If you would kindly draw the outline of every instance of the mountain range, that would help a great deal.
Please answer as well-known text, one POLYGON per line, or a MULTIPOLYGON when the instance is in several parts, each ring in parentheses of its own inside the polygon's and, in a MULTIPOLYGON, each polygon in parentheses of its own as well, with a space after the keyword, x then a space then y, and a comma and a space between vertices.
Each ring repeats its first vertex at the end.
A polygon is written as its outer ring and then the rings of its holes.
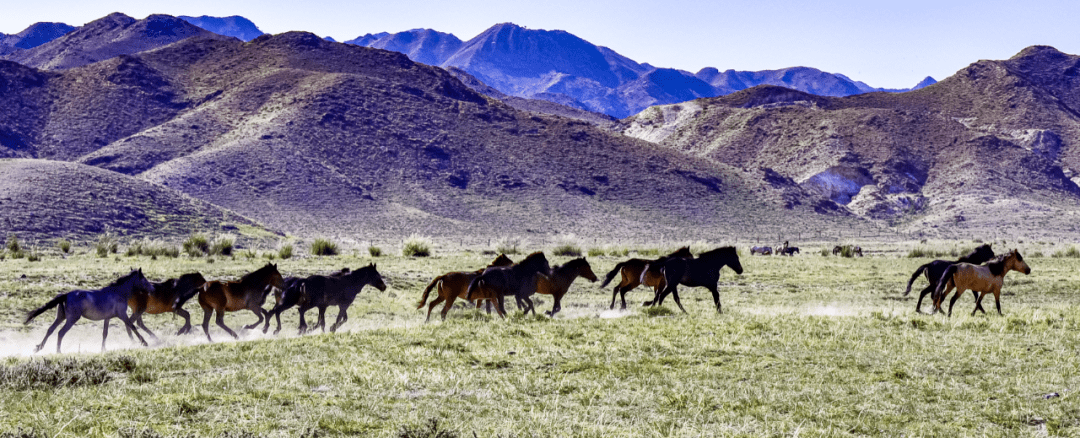
MULTIPOLYGON (((435 68, 393 51, 331 42, 303 31, 260 36, 248 42, 207 32, 175 17, 154 15, 140 21, 115 13, 18 54, 26 64, 0 60, 0 156, 14 158, 0 166, 0 219, 21 234, 90 236, 104 228, 151 234, 155 223, 181 217, 161 231, 180 234, 184 223, 210 231, 264 229, 301 236, 343 235, 392 240, 415 233, 462 239, 522 235, 543 238, 566 233, 637 241, 666 238, 719 240, 826 230, 917 232, 932 236, 1075 236, 1080 202, 1080 130, 1079 57, 1041 46, 1029 47, 1009 60, 977 62, 942 81, 911 92, 824 96, 777 86, 759 85, 725 95, 654 106, 621 121, 548 101, 508 95, 462 68, 435 68), (118 188, 88 222, 69 231, 56 225, 81 215, 104 181, 118 188), (143 197, 166 200, 152 210, 143 197)), ((702 76, 637 64, 600 47, 575 68, 609 66, 590 82, 615 84, 640 73, 634 93, 649 95, 664 83, 683 80, 691 91, 748 78, 714 72, 702 76)), ((483 68, 487 49, 464 43, 452 54, 483 68)), ((552 48, 576 44, 572 34, 550 34, 552 48)), ((448 48, 454 41, 430 35, 422 40, 448 48)), ((586 83, 582 78, 561 77, 563 86, 586 83)), ((527 64, 510 73, 533 74, 527 64)), ((495 33, 517 33, 511 25, 495 33)), ((569 63, 551 53, 552 63, 569 63)))

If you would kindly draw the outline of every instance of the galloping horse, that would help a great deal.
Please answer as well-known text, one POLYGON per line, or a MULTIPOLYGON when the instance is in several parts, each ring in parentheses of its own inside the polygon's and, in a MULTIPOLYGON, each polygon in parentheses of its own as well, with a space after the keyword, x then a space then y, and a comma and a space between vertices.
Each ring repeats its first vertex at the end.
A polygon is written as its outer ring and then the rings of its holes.
MULTIPOLYGON (((233 337, 238 338, 235 332, 225 325, 223 313, 247 309, 256 314, 259 318, 257 322, 243 328, 252 329, 261 324, 268 313, 261 307, 266 298, 273 288, 284 290, 284 281, 276 266, 268 263, 264 267, 245 275, 238 281, 208 281, 198 291, 198 301, 204 312, 202 326, 209 340, 213 342, 209 332, 209 322, 212 314, 216 311, 216 324, 233 337)), ((180 307, 195 294, 178 297, 176 307, 180 307)))
POLYGON ((479 296, 478 291, 482 288, 488 288, 493 292, 496 299, 496 307, 499 315, 505 317, 504 297, 513 294, 521 306, 522 301, 532 308, 532 301, 527 297, 536 291, 537 277, 550 272, 550 265, 543 252, 537 252, 529 255, 522 261, 510 266, 490 267, 471 281, 467 290, 465 299, 470 300, 474 299, 474 295, 479 296))
POLYGON ((77 290, 57 295, 44 305, 28 313, 24 324, 28 324, 35 318, 50 308, 57 307, 57 318, 49 328, 41 343, 35 347, 35 352, 40 351, 45 345, 48 338, 62 321, 67 321, 58 333, 57 353, 60 353, 63 337, 81 317, 96 321, 104 320, 102 351, 104 351, 111 318, 116 317, 120 319, 128 330, 129 338, 134 333, 145 347, 146 342, 137 330, 127 313, 129 299, 133 293, 149 293, 153 287, 140 270, 134 270, 105 287, 97 290, 77 290))
POLYGON ((152 337, 157 338, 143 323, 142 314, 158 314, 171 312, 183 318, 186 323, 178 330, 177 335, 181 335, 190 332, 191 328, 190 315, 187 311, 176 305, 179 296, 196 292, 207 280, 198 272, 183 275, 178 278, 152 283, 154 289, 149 293, 136 292, 132 294, 128 301, 128 305, 132 311, 131 320, 152 337))
MULTIPOLYGON (((579 276, 583 277, 592 282, 596 282, 598 279, 592 270, 590 265, 585 258, 578 258, 568 262, 563 265, 553 267, 549 276, 538 276, 536 292, 540 294, 552 295, 554 299, 552 311, 544 313, 552 317, 561 309, 561 299, 567 293, 569 288, 575 279, 579 276)), ((534 309, 530 308, 533 312, 535 315, 534 309)))
POLYGON ((986 313, 981 305, 981 301, 989 292, 994 295, 998 314, 1002 315, 1000 304, 1000 296, 1005 274, 1010 270, 1024 273, 1026 275, 1031 273, 1018 250, 1014 249, 995 260, 982 266, 965 263, 957 263, 948 267, 942 277, 942 283, 934 293, 935 312, 939 310, 944 299, 955 286, 956 292, 951 300, 948 314, 950 318, 954 303, 968 288, 978 295, 975 308, 972 312, 972 317, 977 310, 986 313))
MULTIPOLYGON (((606 287, 613 279, 617 273, 622 273, 621 282, 614 288, 610 308, 614 310, 616 295, 621 296, 622 304, 622 309, 626 309, 625 293, 644 283, 643 274, 646 270, 646 266, 654 263, 661 262, 669 258, 692 258, 693 256, 688 247, 683 247, 672 253, 654 260, 649 260, 633 258, 618 264, 605 276, 605 280, 601 283, 600 288, 606 287)), ((652 286, 658 290, 664 287, 662 275, 658 276, 652 274, 659 273, 659 266, 647 279, 655 279, 660 283, 646 284, 646 286, 652 286)))
MULTIPOLYGON (((470 282, 485 271, 481 269, 473 272, 452 272, 436 277, 426 288, 416 309, 421 309, 425 304, 432 289, 437 288, 437 297, 430 303, 426 321, 430 319, 431 313, 435 306, 444 301, 446 302, 441 313, 444 320, 456 299, 465 297, 470 282)), ((488 267, 507 266, 513 265, 513 261, 504 254, 500 254, 488 267)), ((480 299, 475 299, 477 308, 482 300, 487 300, 489 313, 491 302, 498 300, 492 295, 489 299, 483 294, 480 299)))
POLYGON ((335 276, 312 275, 302 282, 302 298, 299 306, 300 318, 299 333, 309 331, 304 316, 306 311, 312 308, 318 308, 318 322, 310 329, 321 328, 325 333, 325 311, 328 306, 339 306, 339 312, 335 323, 329 328, 332 333, 348 320, 347 310, 365 285, 371 285, 384 292, 387 287, 373 263, 367 266, 348 273, 335 276))
POLYGON ((730 246, 715 249, 702 254, 697 259, 677 258, 672 258, 664 262, 661 268, 665 278, 666 287, 650 302, 645 305, 661 305, 664 299, 668 294, 672 294, 680 310, 686 313, 680 301, 677 289, 679 284, 691 287, 705 287, 712 293, 716 309, 720 313, 722 313, 719 293, 717 289, 720 271, 724 266, 728 266, 738 274, 743 272, 736 249, 730 246))
POLYGON ((916 309, 917 313, 921 313, 921 303, 926 295, 930 294, 939 288, 944 273, 951 266, 957 263, 967 263, 977 265, 984 263, 994 258, 995 254, 991 248, 991 244, 987 243, 979 246, 970 253, 961 257, 957 261, 935 260, 921 266, 914 272, 909 281, 906 289, 903 295, 906 296, 910 293, 913 283, 924 271, 927 280, 929 284, 921 291, 917 302, 916 309))
MULTIPOLYGON (((267 319, 262 333, 267 333, 271 316, 275 319, 277 324, 274 334, 278 334, 282 327, 280 318, 280 314, 285 310, 301 302, 303 298, 303 283, 307 278, 289 276, 283 278, 284 289, 274 289, 275 304, 271 311, 267 312, 267 319), (287 302, 291 304, 282 305, 287 302)), ((341 276, 349 273, 350 269, 347 267, 328 275, 333 276, 341 276)))

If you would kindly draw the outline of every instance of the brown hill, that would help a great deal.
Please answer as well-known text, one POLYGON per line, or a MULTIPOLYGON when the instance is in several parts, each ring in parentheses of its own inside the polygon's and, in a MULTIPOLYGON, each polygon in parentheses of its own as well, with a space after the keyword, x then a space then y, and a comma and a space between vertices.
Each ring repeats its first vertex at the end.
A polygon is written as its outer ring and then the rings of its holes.
POLYGON ((138 20, 121 13, 114 13, 89 23, 47 43, 10 54, 5 58, 27 66, 48 70, 62 70, 81 66, 123 55, 136 53, 160 47, 194 36, 209 36, 216 35, 178 18, 164 15, 151 15, 144 19, 138 20))
POLYGON ((140 179, 81 164, 43 160, 22 159, 0 160, 0 222, 4 231, 26 239, 32 239, 61 236, 79 239, 92 239, 107 231, 127 236, 174 237, 197 231, 213 233, 225 232, 238 233, 260 232, 257 224, 240 216, 140 179))
POLYGON ((9 64, 0 65, 0 82, 13 90, 0 96, 0 126, 11 126, 6 155, 73 160, 132 175, 161 184, 280 229, 300 235, 350 234, 367 239, 395 238, 417 232, 437 237, 577 234, 642 240, 703 238, 726 239, 738 233, 791 229, 792 222, 822 229, 834 220, 851 229, 863 226, 857 220, 814 214, 815 204, 792 202, 792 188, 748 178, 745 172, 605 131, 580 121, 523 112, 471 90, 444 70, 415 63, 402 54, 329 42, 304 32, 262 36, 246 44, 234 39, 194 37, 151 51, 50 74, 9 64))
POLYGON ((941 82, 916 91, 897 94, 877 93, 841 98, 820 97, 777 87, 758 87, 723 97, 652 108, 626 121, 625 133, 697 156, 743 168, 766 169, 799 183, 801 187, 838 202, 857 215, 903 224, 905 229, 922 229, 927 225, 995 232, 1009 227, 1013 233, 1074 232, 1072 213, 1080 210, 1080 192, 1073 174, 1080 166, 1080 89, 1076 72, 1080 65, 1080 58, 1045 47, 1031 47, 1007 61, 979 61, 941 82))

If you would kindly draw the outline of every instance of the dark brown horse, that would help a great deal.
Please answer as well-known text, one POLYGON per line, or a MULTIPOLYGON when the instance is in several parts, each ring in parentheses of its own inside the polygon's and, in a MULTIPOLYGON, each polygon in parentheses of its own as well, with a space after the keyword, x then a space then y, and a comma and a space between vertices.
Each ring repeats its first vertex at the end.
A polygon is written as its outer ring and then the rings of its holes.
POLYGON ((654 283, 645 285, 661 290, 663 286, 663 277, 660 273, 658 266, 644 278, 642 277, 647 265, 651 262, 661 262, 671 257, 684 258, 694 257, 688 247, 683 247, 668 255, 654 260, 639 259, 635 258, 617 264, 606 276, 600 287, 606 287, 614 278, 617 273, 622 273, 621 282, 614 288, 610 308, 614 310, 616 296, 621 296, 622 304, 622 309, 626 309, 625 293, 643 284, 643 280, 648 280, 654 283))
POLYGON ((186 323, 178 330, 177 335, 181 335, 190 332, 191 328, 190 315, 187 311, 176 305, 178 297, 195 293, 207 280, 198 272, 183 275, 178 278, 152 283, 154 289, 149 293, 137 292, 132 294, 128 301, 128 305, 132 311, 131 318, 135 324, 156 339, 155 335, 145 325, 142 319, 142 314, 158 314, 171 312, 183 318, 186 323))
POLYGON ((149 293, 153 287, 139 268, 100 289, 94 290, 77 290, 57 295, 44 305, 28 313, 24 324, 28 324, 35 318, 50 308, 57 307, 57 318, 49 328, 41 343, 35 347, 35 352, 40 351, 44 346, 48 338, 60 323, 67 321, 58 333, 57 353, 60 353, 61 344, 64 336, 81 317, 95 321, 104 320, 102 351, 105 351, 105 344, 111 319, 115 317, 120 319, 128 330, 129 338, 133 332, 145 347, 146 342, 138 332, 127 312, 129 299, 133 293, 149 293))
MULTIPOLYGON (((212 314, 216 311, 216 324, 223 329, 234 338, 238 337, 235 332, 224 324, 224 313, 248 309, 259 317, 257 323, 243 327, 250 330, 261 324, 268 313, 261 307, 273 289, 284 289, 284 281, 276 266, 269 263, 263 267, 251 273, 245 275, 238 281, 207 281, 198 291, 198 301, 204 312, 202 326, 209 340, 213 342, 209 332, 209 322, 212 314)), ((181 307, 191 296, 178 297, 177 308, 181 307)))
POLYGON ((904 293, 905 296, 911 292, 912 284, 921 274, 925 273, 928 284, 920 293, 916 308, 917 313, 921 313, 921 303, 926 295, 931 294, 940 287, 941 280, 946 270, 951 266, 957 263, 968 263, 978 265, 986 262, 994 258, 995 254, 991 248, 991 244, 987 243, 977 247, 970 253, 961 257, 956 261, 936 260, 921 266, 917 269, 911 277, 904 293))
MULTIPOLYGON (((441 302, 446 302, 441 312, 442 319, 445 319, 454 302, 458 298, 464 298, 471 281, 481 274, 486 268, 471 272, 452 272, 436 277, 426 288, 416 309, 423 308, 433 288, 437 291, 437 297, 429 304, 426 321, 430 319, 431 312, 441 302)), ((515 263, 504 254, 500 254, 488 267, 509 266, 515 263)), ((492 302, 497 300, 493 295, 481 294, 473 294, 480 298, 473 300, 478 308, 482 301, 487 301, 489 313, 492 302)))
POLYGON ((550 275, 546 276, 538 276, 537 288, 536 293, 541 294, 552 295, 554 300, 552 311, 544 313, 552 317, 561 309, 561 299, 567 293, 569 288, 575 279, 579 276, 583 277, 592 282, 596 282, 598 279, 592 270, 590 265, 585 258, 578 258, 570 261, 563 265, 558 265, 552 268, 550 275))
POLYGON ((940 309, 945 297, 955 288, 956 292, 951 300, 948 314, 950 318, 954 303, 961 296, 965 290, 971 290, 977 295, 976 306, 972 313, 973 317, 976 311, 986 313, 981 305, 981 301, 988 293, 994 295, 998 313, 1002 315, 1000 303, 1000 297, 1004 276, 1010 271, 1016 271, 1028 275, 1031 271, 1018 250, 1014 249, 1009 252, 983 266, 966 263, 957 263, 948 267, 943 275, 941 283, 934 294, 934 306, 935 312, 940 309))
POLYGON ((504 296, 513 295, 521 302, 527 303, 528 307, 532 307, 532 301, 527 297, 536 291, 537 276, 550 272, 550 266, 543 252, 537 252, 529 255, 522 261, 513 265, 488 268, 470 282, 465 299, 470 300, 475 299, 473 295, 479 296, 478 291, 486 287, 493 292, 496 299, 496 308, 500 316, 505 316, 504 296))
POLYGON ((336 321, 330 328, 331 333, 335 331, 348 320, 347 310, 365 285, 371 285, 384 292, 387 287, 373 263, 367 266, 339 276, 327 276, 317 275, 311 276, 302 282, 302 297, 299 305, 300 321, 299 330, 301 334, 309 330, 304 315, 306 311, 312 308, 318 308, 318 320, 311 330, 322 327, 322 332, 326 332, 325 319, 325 312, 328 306, 339 306, 339 311, 336 321))
MULTIPOLYGON (((267 332, 271 317, 275 318, 276 324, 275 335, 279 333, 282 327, 280 318, 280 314, 285 310, 299 303, 302 298, 303 292, 303 282, 307 278, 290 276, 283 279, 284 285, 284 290, 274 289, 275 306, 268 312, 266 324, 263 329, 263 333, 267 332), (287 302, 290 304, 283 306, 287 302)), ((332 276, 341 276, 349 273, 350 269, 347 267, 328 275, 332 276)))
POLYGON ((721 270, 724 266, 728 266, 738 274, 743 272, 736 249, 730 246, 715 249, 701 254, 696 259, 680 258, 672 258, 663 262, 661 268, 665 278, 666 285, 662 292, 658 293, 652 302, 646 303, 646 305, 661 305, 664 299, 668 294, 672 294, 680 310, 687 313, 680 302, 677 287, 680 284, 692 287, 706 287, 712 294, 717 312, 722 313, 719 293, 717 287, 721 270))

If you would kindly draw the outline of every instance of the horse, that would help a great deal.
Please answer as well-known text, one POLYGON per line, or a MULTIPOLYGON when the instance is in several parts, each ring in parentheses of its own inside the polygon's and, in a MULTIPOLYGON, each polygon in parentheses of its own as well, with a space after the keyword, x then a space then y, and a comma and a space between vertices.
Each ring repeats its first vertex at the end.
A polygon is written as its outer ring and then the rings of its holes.
POLYGON ((183 318, 186 323, 178 330, 177 335, 181 335, 191 331, 190 313, 175 304, 178 296, 189 294, 201 287, 207 280, 198 272, 183 275, 178 278, 152 283, 153 288, 150 293, 137 292, 132 294, 128 301, 128 305, 132 311, 131 318, 136 325, 156 340, 156 335, 146 327, 142 319, 142 314, 158 314, 171 312, 183 318))
MULTIPOLYGON (((605 280, 600 285, 601 288, 606 287, 613 279, 617 273, 622 273, 621 282, 614 288, 610 308, 614 310, 616 295, 621 296, 622 304, 622 309, 626 309, 625 293, 644 283, 642 276, 646 270, 646 266, 652 263, 660 262, 669 258, 691 258, 693 256, 688 247, 682 247, 672 253, 654 260, 639 259, 635 258, 619 263, 605 276, 605 280)), ((658 285, 654 284, 646 284, 646 286, 652 286, 662 289, 664 285, 662 283, 658 285)), ((661 275, 659 281, 663 280, 661 275)), ((650 278, 656 278, 651 275, 650 278)), ((655 272, 659 272, 658 268, 655 272)))
MULTIPOLYGON (((552 267, 550 275, 544 275, 538 276, 536 293, 550 295, 554 296, 554 302, 552 310, 544 313, 552 317, 561 309, 561 299, 567 293, 569 288, 575 279, 580 276, 592 282, 596 282, 598 279, 592 270, 590 265, 585 258, 578 258, 570 261, 565 264, 552 267)), ((530 306, 529 310, 535 311, 530 306)))
POLYGON ((952 265, 958 263, 967 263, 977 265, 984 263, 996 257, 989 243, 977 247, 970 253, 961 257, 956 261, 936 260, 920 266, 911 277, 903 295, 906 296, 911 292, 913 282, 924 272, 927 280, 929 284, 920 292, 916 307, 916 312, 921 313, 921 303, 926 295, 930 294, 939 288, 941 280, 946 270, 952 265))
POLYGON ((262 323, 268 312, 261 307, 269 294, 274 288, 284 290, 284 281, 276 266, 269 263, 263 267, 241 277, 239 281, 208 281, 195 292, 178 298, 176 308, 180 307, 189 299, 197 293, 198 301, 204 312, 202 326, 209 341, 213 342, 209 332, 209 322, 212 314, 216 311, 216 324, 223 329, 234 338, 238 338, 237 334, 224 324, 224 313, 246 309, 251 311, 257 315, 259 319, 256 323, 243 327, 248 330, 256 327, 262 323))
POLYGON ((757 246, 750 247, 750 255, 772 255, 773 251, 772 247, 766 246, 761 247, 757 246))
POLYGON ((972 312, 973 317, 976 311, 986 313, 981 305, 981 301, 989 292, 994 295, 998 313, 1003 316, 1000 305, 1000 296, 1005 274, 1010 270, 1020 272, 1029 275, 1031 270, 1024 261, 1022 255, 1014 249, 983 266, 966 263, 957 263, 948 267, 942 277, 942 282, 934 293, 935 312, 940 309, 941 304, 946 296, 955 288, 956 292, 950 302, 948 316, 951 317, 951 312, 954 304, 964 291, 969 289, 977 294, 976 305, 972 312))
MULTIPOLYGON (((485 268, 472 272, 450 272, 435 278, 424 290, 421 300, 418 304, 417 309, 421 309, 425 304, 431 291, 435 288, 438 296, 429 304, 426 321, 429 321, 432 310, 441 302, 446 302, 441 313, 443 321, 457 298, 464 298, 470 282, 484 272, 485 268)), ((509 266, 515 263, 504 254, 501 254, 486 267, 509 266)), ((487 300, 489 313, 492 302, 497 300, 493 295, 487 298, 482 295, 480 299, 475 300, 477 308, 481 301, 487 300)))
POLYGON ((781 251, 780 249, 779 255, 785 256, 792 256, 797 253, 801 253, 798 247, 788 246, 789 247, 784 247, 781 251))
POLYGON ((49 328, 41 343, 35 347, 35 353, 43 349, 48 338, 62 321, 67 321, 58 333, 57 353, 60 353, 63 337, 80 318, 86 318, 95 321, 104 320, 102 343, 102 351, 104 351, 111 318, 118 317, 129 331, 129 337, 134 333, 144 347, 148 344, 138 332, 127 312, 129 298, 136 293, 149 293, 153 286, 145 277, 139 268, 98 290, 77 290, 57 295, 44 305, 28 313, 23 324, 28 324, 35 318, 49 309, 57 307, 57 318, 49 328))
POLYGON ((701 254, 696 259, 680 258, 671 258, 664 262, 661 268, 665 278, 666 286, 651 302, 647 302, 646 305, 662 305, 663 300, 668 294, 672 294, 680 310, 686 313, 680 301, 677 289, 679 284, 691 287, 706 287, 712 294, 717 312, 722 313, 720 298, 717 286, 721 269, 726 265, 740 275, 743 271, 736 249, 729 246, 715 249, 701 254))
POLYGON ((518 263, 508 266, 490 267, 471 281, 466 293, 466 300, 472 300, 474 295, 479 296, 478 291, 483 288, 487 288, 491 290, 496 300, 496 309, 500 316, 505 317, 504 297, 508 295, 514 295, 521 307, 522 302, 527 303, 528 308, 532 308, 532 301, 527 297, 536 291, 537 276, 549 273, 551 269, 548 260, 542 252, 534 252, 518 263))
POLYGON ((839 255, 843 250, 843 247, 839 245, 837 245, 832 249, 832 253, 835 257, 835 255, 839 255))
MULTIPOLYGON (((280 314, 288 308, 300 302, 303 293, 302 288, 305 278, 291 276, 283 278, 284 289, 274 289, 275 304, 273 308, 278 311, 271 310, 267 314, 267 319, 262 333, 267 333, 271 317, 275 318, 277 325, 274 334, 278 334, 282 327, 280 318, 280 314), (279 309, 278 308, 286 301, 292 303, 279 309)), ((340 276, 349 273, 350 269, 347 267, 328 275, 335 276, 340 276)))
POLYGON ((307 310, 317 307, 319 315, 317 323, 310 329, 321 328, 325 334, 325 312, 328 306, 338 306, 339 310, 336 321, 330 328, 331 333, 335 331, 348 320, 347 310, 364 286, 371 285, 383 292, 388 288, 373 263, 367 266, 339 276, 312 275, 302 282, 302 298, 299 307, 300 318, 299 333, 302 334, 309 330, 304 316, 307 310))

